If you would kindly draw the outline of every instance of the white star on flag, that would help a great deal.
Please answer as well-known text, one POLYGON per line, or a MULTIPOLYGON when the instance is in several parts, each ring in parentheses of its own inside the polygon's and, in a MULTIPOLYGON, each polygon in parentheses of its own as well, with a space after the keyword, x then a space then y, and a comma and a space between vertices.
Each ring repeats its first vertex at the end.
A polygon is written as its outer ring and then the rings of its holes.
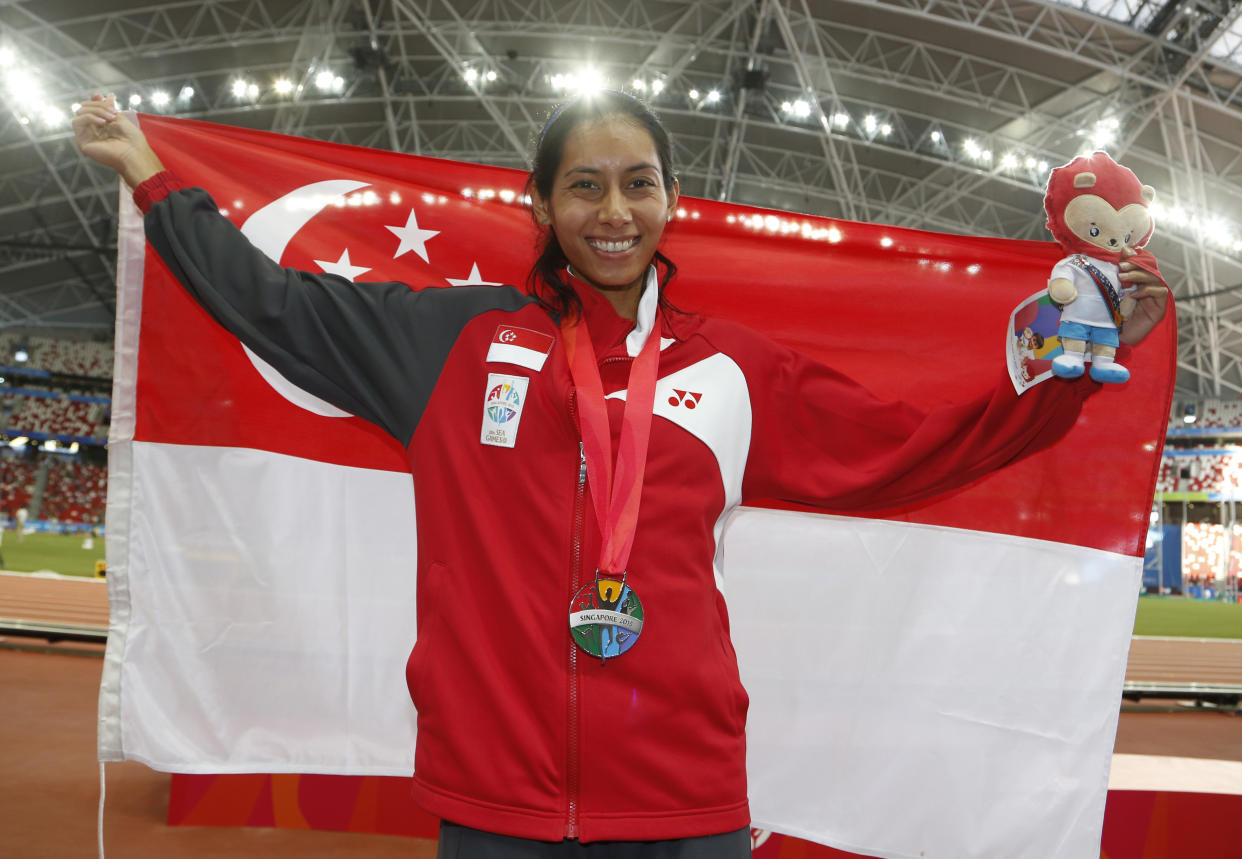
POLYGON ((394 259, 399 257, 411 250, 415 251, 425 262, 429 262, 425 243, 440 232, 418 228, 415 211, 411 207, 405 227, 386 226, 386 228, 400 239, 400 244, 394 255, 394 259))
POLYGON ((466 279, 445 278, 453 286, 478 285, 498 285, 494 282, 484 281, 481 277, 476 261, 472 266, 470 273, 466 279))
POLYGON ((355 265, 350 262, 349 250, 345 249, 339 259, 334 262, 319 260, 313 260, 325 272, 338 275, 352 282, 360 275, 372 269, 355 265))

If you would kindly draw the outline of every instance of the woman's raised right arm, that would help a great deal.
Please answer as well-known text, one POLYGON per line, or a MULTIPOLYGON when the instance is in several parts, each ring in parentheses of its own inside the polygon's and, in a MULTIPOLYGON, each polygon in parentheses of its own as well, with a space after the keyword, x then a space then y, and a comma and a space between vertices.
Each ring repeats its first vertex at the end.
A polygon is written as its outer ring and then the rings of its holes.
POLYGON ((532 301, 513 288, 473 287, 413 290, 401 283, 355 283, 335 275, 282 268, 249 242, 202 189, 185 189, 161 164, 139 127, 114 109, 111 101, 94 96, 74 119, 75 134, 82 153, 117 171, 136 191, 135 198, 145 212, 146 238, 187 292, 222 325, 294 384, 328 402, 380 426, 405 445, 409 440, 457 337, 472 318, 492 310, 513 311, 532 301))

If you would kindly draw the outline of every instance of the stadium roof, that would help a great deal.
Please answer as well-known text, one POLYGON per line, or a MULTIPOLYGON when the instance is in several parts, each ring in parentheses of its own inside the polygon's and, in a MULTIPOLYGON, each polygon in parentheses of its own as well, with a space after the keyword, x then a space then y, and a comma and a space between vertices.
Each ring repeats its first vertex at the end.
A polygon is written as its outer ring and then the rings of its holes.
POLYGON ((701 0, 692 3, 624 0, 192 0, 144 3, 133 0, 40 0, 0 4, 0 71, 8 94, 0 119, 0 329, 107 337, 113 323, 116 178, 79 157, 67 131, 70 105, 95 90, 113 91, 138 109, 456 159, 525 167, 528 145, 551 106, 577 87, 604 84, 640 91, 651 100, 675 136, 683 193, 795 211, 951 232, 1043 239, 1041 196, 1047 168, 1099 145, 1158 189, 1158 235, 1151 245, 1178 298, 1180 396, 1242 398, 1242 7, 1237 0, 1022 2, 985 0, 701 0))

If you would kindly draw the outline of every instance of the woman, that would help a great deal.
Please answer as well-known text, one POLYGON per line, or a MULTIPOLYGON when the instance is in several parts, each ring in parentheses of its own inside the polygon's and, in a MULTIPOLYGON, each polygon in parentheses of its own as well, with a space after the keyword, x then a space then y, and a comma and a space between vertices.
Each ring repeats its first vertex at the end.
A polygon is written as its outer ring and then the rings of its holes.
MULTIPOLYGON (((202 189, 185 189, 159 162, 136 127, 97 96, 73 120, 81 151, 121 173, 145 213, 148 239, 185 287, 216 319, 300 387, 382 427, 405 446, 416 486, 418 527, 418 641, 408 661, 407 682, 419 716, 413 792, 421 806, 443 818, 442 856, 746 856, 749 852, 744 733, 747 706, 712 565, 727 512, 747 498, 777 497, 839 509, 894 506, 958 485, 1021 455, 1041 438, 1070 426, 1092 384, 1044 385, 1018 400, 1006 381, 984 400, 924 414, 906 405, 881 403, 843 376, 736 325, 674 310, 662 296, 676 269, 658 248, 679 196, 667 133, 644 104, 618 92, 568 102, 549 119, 538 142, 529 188, 543 246, 526 291, 508 287, 413 290, 401 284, 355 285, 334 276, 282 270, 249 245, 202 189), (519 354, 494 347, 520 341, 529 347, 519 354), (701 396, 688 409, 673 389, 701 396), (474 436, 483 397, 483 432, 474 436)), ((1122 335, 1130 343, 1142 338, 1164 312, 1160 290, 1149 290, 1146 314, 1122 335)))

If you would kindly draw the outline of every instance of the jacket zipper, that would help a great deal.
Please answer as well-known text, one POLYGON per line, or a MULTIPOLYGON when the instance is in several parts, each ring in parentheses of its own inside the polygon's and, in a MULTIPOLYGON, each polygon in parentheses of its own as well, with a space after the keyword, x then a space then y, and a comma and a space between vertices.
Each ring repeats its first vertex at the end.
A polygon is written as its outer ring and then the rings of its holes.
MULTIPOLYGON (((578 835, 579 751, 579 701, 578 648, 571 634, 569 639, 567 784, 568 802, 565 835, 566 839, 576 839, 578 835)), ((579 440, 579 464, 576 488, 572 542, 571 581, 570 593, 571 601, 580 588, 582 543, 585 520, 585 502, 586 462, 583 442, 579 440)), ((570 396, 570 413, 576 418, 576 390, 572 390, 570 396)))
MULTIPOLYGON (((569 642, 567 783, 568 801, 565 835, 566 839, 578 839, 578 805, 580 786, 579 727, 580 710, 578 666, 578 647, 571 636, 569 642)), ((579 465, 576 489, 572 542, 571 601, 581 587, 582 553, 582 541, 585 524, 585 503, 587 468, 584 445, 580 439, 579 444, 579 465)), ((576 426, 577 420, 576 388, 571 388, 568 408, 576 426)), ((631 356, 614 356, 600 361, 600 365, 621 361, 633 361, 631 356)))

